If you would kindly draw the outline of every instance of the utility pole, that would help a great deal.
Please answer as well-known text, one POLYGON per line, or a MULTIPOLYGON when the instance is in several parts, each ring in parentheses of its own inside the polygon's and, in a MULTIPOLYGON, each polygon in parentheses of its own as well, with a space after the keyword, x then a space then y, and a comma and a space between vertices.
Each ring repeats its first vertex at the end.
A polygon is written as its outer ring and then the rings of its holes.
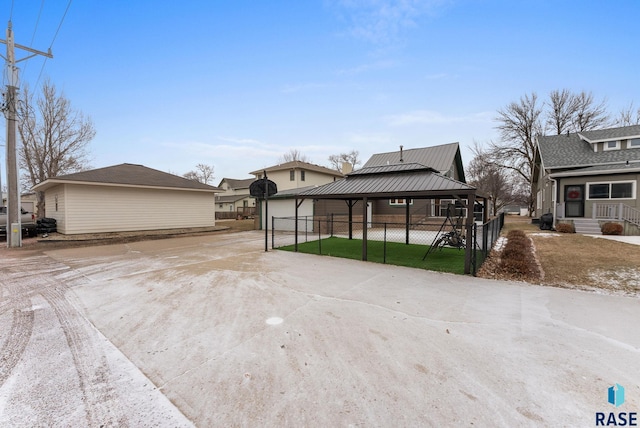
POLYGON ((30 58, 37 55, 53 58, 50 48, 47 53, 14 43, 11 21, 9 21, 6 33, 7 39, 0 42, 7 44, 7 77, 8 81, 4 107, 6 120, 6 151, 8 196, 7 205, 7 217, 6 238, 8 247, 22 247, 21 233, 21 212, 16 144, 16 130, 17 92, 19 84, 18 70, 16 63, 30 58), (16 62, 14 53, 15 48, 29 52, 32 54, 16 62))

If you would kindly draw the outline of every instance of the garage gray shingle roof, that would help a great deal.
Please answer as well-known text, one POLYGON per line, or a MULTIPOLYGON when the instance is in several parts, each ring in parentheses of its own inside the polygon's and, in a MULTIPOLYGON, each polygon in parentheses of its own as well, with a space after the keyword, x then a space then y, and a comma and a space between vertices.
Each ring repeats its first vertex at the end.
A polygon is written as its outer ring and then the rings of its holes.
POLYGON ((103 184, 109 184, 129 186, 138 186, 182 189, 206 191, 222 191, 219 188, 150 168, 140 165, 124 163, 124 164, 84 171, 50 178, 36 187, 42 186, 46 183, 62 183, 73 182, 103 184))
POLYGON ((610 164, 619 164, 640 160, 640 149, 629 149, 594 152, 592 145, 587 141, 583 140, 581 136, 592 142, 621 139, 640 136, 640 125, 615 128, 577 133, 538 137, 538 144, 543 165, 547 169, 551 169, 610 164))

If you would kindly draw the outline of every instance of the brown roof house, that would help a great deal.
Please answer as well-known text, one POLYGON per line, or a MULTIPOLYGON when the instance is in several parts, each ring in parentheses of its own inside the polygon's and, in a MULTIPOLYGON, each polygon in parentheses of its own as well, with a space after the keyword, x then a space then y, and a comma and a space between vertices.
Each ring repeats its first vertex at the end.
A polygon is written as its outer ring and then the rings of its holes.
POLYGON ((215 193, 220 192, 219 188, 139 165, 125 163, 117 165, 50 178, 35 186, 32 190, 45 192, 46 217, 56 218, 58 232, 66 234, 152 230, 215 226, 215 193))

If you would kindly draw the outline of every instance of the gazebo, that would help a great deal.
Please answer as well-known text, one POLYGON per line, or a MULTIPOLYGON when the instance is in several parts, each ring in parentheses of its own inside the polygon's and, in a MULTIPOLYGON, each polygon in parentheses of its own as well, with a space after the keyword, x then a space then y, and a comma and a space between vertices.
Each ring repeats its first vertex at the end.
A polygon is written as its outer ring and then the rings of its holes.
MULTIPOLYGON (((298 240, 298 208, 305 199, 323 200, 344 200, 348 206, 349 226, 349 238, 352 240, 353 208, 357 201, 362 201, 362 229, 363 237, 362 260, 367 261, 367 213, 369 201, 380 199, 404 198, 406 207, 406 228, 407 244, 409 239, 410 218, 409 199, 440 199, 447 198, 454 199, 467 209, 467 215, 465 219, 465 225, 467 236, 471 236, 471 232, 474 221, 474 207, 477 197, 476 188, 446 176, 427 166, 415 163, 401 163, 391 165, 368 167, 352 172, 343 179, 304 191, 296 196, 295 211, 296 224, 295 237, 295 248, 297 252, 298 240)), ((473 247, 472 241, 468 238, 465 250, 465 263, 464 272, 468 275, 471 271, 471 266, 473 247)), ((484 219, 487 213, 487 201, 485 197, 481 197, 484 202, 484 219)))

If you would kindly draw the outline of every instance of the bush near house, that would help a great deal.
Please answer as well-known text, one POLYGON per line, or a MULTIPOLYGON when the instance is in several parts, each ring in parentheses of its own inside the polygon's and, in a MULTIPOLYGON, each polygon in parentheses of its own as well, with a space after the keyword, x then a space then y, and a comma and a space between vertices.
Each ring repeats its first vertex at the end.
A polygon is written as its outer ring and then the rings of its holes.
POLYGON ((561 223, 556 225, 556 231, 562 233, 575 233, 575 229, 573 225, 568 223, 561 223))
POLYGON ((622 235, 623 231, 623 227, 620 223, 607 222, 602 225, 601 230, 603 235, 622 235))

